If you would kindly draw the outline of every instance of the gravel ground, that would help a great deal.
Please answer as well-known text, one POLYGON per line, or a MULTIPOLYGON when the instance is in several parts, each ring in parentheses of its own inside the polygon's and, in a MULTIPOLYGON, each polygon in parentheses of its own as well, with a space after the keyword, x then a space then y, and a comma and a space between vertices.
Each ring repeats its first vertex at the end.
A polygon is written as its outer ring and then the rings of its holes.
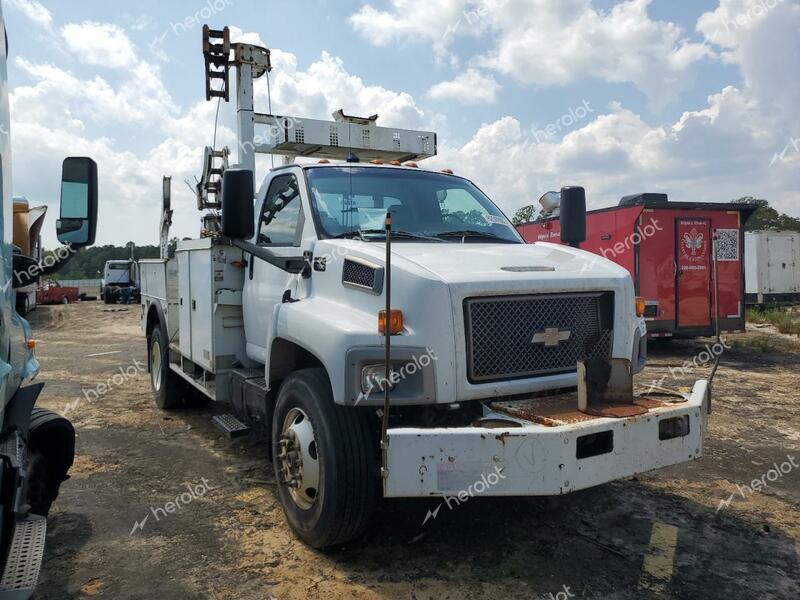
MULTIPOLYGON (((67 414, 78 430, 76 461, 49 518, 47 548, 37 598, 210 598, 214 599, 521 598, 800 598, 800 477, 791 460, 800 464, 800 344, 765 327, 733 337, 717 375, 705 454, 700 460, 557 498, 474 499, 422 525, 428 510, 439 504, 434 500, 385 501, 364 539, 326 554, 309 549, 293 538, 277 501, 273 471, 260 441, 248 438, 231 442, 210 425, 214 406, 166 413, 153 406, 145 367, 145 343, 139 327, 140 308, 94 303, 38 308, 31 317, 42 367, 39 380, 47 383, 39 404, 67 414)), ((662 381, 666 387, 685 388, 711 370, 703 364, 677 374, 673 368, 698 355, 709 340, 651 346, 650 364, 636 382, 662 381)))

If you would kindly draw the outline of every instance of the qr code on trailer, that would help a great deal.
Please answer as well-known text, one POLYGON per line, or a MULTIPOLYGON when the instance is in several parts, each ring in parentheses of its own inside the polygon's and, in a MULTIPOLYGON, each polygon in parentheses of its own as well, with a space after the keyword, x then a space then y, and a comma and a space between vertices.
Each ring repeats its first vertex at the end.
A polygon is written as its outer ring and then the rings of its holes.
POLYGON ((719 229, 715 231, 717 235, 716 246, 716 257, 718 261, 739 261, 739 229, 719 229))

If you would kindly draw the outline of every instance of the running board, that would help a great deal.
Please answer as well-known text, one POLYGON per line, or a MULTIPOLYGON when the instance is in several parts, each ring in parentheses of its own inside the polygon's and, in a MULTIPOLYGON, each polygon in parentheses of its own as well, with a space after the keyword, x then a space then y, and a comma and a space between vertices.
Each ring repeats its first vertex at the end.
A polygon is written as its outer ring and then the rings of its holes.
POLYGON ((30 598, 33 593, 38 579, 44 553, 46 533, 46 517, 30 514, 26 519, 16 522, 11 544, 0 584, 0 600, 20 600, 30 598))
POLYGON ((223 414, 212 417, 212 424, 232 439, 244 436, 251 432, 251 428, 237 419, 236 417, 230 414, 223 414))

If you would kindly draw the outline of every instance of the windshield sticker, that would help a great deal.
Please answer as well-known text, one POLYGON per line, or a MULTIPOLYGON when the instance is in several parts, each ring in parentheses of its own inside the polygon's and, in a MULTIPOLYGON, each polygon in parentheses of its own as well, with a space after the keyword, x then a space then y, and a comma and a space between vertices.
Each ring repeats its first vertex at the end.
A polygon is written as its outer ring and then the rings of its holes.
POLYGON ((506 220, 502 217, 497 216, 493 215, 487 213, 483 215, 484 220, 490 223, 494 224, 507 225, 506 220))

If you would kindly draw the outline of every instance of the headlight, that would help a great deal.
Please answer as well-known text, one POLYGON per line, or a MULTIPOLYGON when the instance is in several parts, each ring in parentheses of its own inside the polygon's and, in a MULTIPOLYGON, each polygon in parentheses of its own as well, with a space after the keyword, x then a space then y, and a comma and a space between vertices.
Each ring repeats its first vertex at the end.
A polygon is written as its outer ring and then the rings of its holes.
POLYGON ((378 391, 382 392, 385 391, 385 384, 388 383, 390 391, 395 388, 395 384, 391 381, 394 371, 390 371, 390 380, 387 382, 385 375, 385 364, 383 363, 365 365, 362 369, 361 374, 361 391, 366 394, 378 391))

